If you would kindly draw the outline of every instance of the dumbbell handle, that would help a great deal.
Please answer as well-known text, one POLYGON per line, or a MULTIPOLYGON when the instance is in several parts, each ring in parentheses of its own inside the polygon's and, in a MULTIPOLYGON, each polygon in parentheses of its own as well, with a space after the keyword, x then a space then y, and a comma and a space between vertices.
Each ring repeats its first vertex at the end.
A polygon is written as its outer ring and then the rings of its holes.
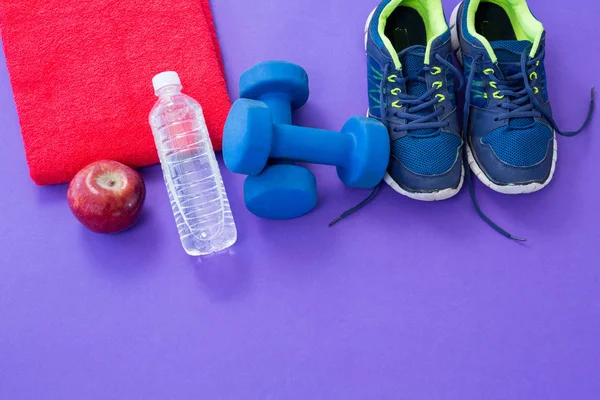
MULTIPOLYGON (((271 111, 273 116, 273 122, 276 124, 292 124, 292 112, 290 99, 286 94, 276 93, 267 93, 260 96, 255 100, 261 101, 267 105, 271 111)), ((278 164, 286 164, 291 165, 295 164, 294 160, 269 158, 269 165, 278 164)))
POLYGON ((268 93, 261 96, 255 100, 261 101, 267 105, 271 111, 273 116, 273 122, 276 124, 292 124, 292 112, 289 98, 285 94, 273 93, 268 93))
POLYGON ((303 162, 337 166, 344 166, 353 150, 353 138, 349 134, 313 128, 301 127, 276 123, 273 127, 273 138, 270 156, 274 158, 280 158, 293 160, 303 162))

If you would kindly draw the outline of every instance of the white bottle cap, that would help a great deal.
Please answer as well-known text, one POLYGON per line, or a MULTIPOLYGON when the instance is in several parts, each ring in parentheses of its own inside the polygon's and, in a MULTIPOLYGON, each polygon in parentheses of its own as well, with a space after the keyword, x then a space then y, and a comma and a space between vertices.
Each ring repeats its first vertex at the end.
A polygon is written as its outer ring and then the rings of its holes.
POLYGON ((181 85, 180 79, 177 73, 173 71, 168 71, 157 74, 152 80, 155 93, 166 86, 173 85, 181 85))

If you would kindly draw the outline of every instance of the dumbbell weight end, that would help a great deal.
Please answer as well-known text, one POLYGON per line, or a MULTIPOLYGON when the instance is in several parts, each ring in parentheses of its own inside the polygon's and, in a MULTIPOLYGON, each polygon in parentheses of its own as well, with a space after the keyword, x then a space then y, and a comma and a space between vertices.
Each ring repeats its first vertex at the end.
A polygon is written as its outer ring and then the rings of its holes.
POLYGON ((317 202, 316 180, 313 174, 305 168, 290 164, 280 164, 266 168, 259 176, 247 176, 244 185, 244 199, 246 207, 251 213, 262 218, 277 220, 287 220, 303 216, 313 210, 317 202))

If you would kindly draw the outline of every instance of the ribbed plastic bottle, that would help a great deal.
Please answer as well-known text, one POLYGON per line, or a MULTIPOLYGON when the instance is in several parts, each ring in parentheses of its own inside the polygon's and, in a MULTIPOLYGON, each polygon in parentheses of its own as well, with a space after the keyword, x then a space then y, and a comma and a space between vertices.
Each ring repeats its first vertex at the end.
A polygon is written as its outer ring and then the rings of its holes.
POLYGON ((237 232, 220 171, 206 126, 202 108, 197 101, 181 92, 182 88, 177 72, 167 71, 153 77, 153 87, 158 100, 150 113, 149 120, 153 133, 171 205, 183 247, 188 254, 194 256, 206 255, 224 250, 233 245, 237 239, 237 232))

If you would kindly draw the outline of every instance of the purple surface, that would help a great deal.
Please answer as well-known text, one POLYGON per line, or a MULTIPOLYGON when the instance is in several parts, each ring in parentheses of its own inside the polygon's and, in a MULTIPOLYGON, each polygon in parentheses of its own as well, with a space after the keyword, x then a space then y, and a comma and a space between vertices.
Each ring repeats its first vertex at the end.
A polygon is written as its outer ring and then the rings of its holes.
MULTIPOLYGON (((600 399, 600 279, 598 249, 600 245, 599 116, 584 134, 572 139, 559 138, 559 166, 554 182, 543 192, 518 198, 496 194, 477 184, 477 194, 486 211, 512 233, 529 238, 527 245, 509 242, 479 220, 465 191, 452 200, 434 204, 411 201, 385 187, 374 203, 331 230, 326 226, 330 220, 365 197, 367 192, 343 188, 331 167, 311 167, 318 177, 320 201, 317 211, 294 222, 270 222, 255 218, 244 209, 241 190, 244 177, 223 171, 238 226, 240 240, 230 253, 200 260, 187 257, 181 248, 158 165, 141 170, 149 189, 144 217, 137 228, 117 236, 99 236, 86 231, 71 215, 66 202, 66 186, 37 188, 29 179, 4 57, 0 57, 0 126, 3 145, 0 172, 0 399, 111 399, 479 399, 600 399)), ((352 114, 364 115, 367 105, 362 29, 375 0, 340 0, 266 1, 214 0, 214 10, 232 96, 237 97, 236 81, 243 70, 264 59, 284 59, 304 65, 311 79, 311 100, 296 116, 300 124, 336 129, 352 114)), ((600 7, 597 1, 530 0, 531 8, 548 30, 547 69, 556 120, 564 129, 576 128, 585 116, 590 85, 600 83, 597 17, 600 7)), ((444 1, 448 18, 455 2, 444 1)))

